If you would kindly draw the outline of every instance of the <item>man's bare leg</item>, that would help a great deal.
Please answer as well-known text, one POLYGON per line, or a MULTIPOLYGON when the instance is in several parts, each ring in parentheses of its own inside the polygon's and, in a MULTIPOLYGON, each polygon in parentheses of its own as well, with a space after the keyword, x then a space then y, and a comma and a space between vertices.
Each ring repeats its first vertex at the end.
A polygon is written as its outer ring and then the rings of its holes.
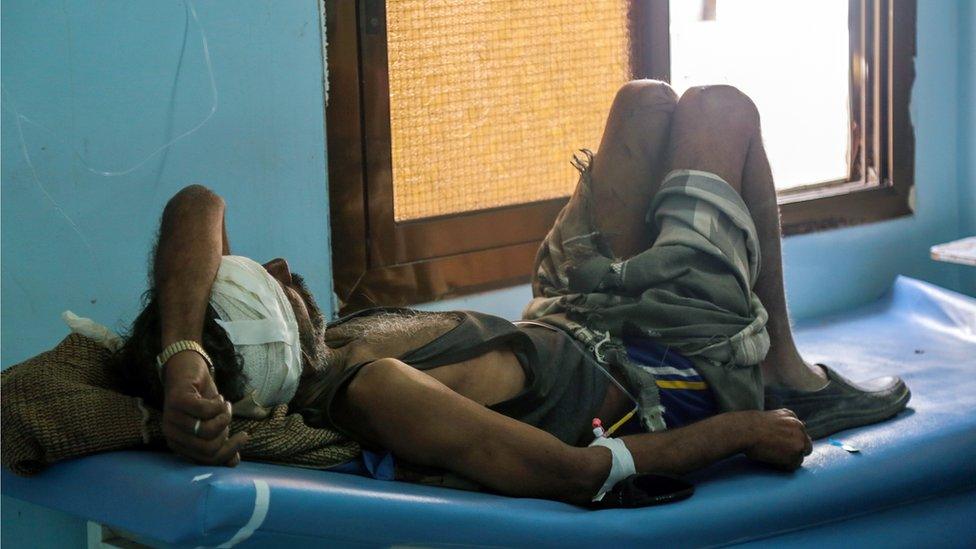
MULTIPOLYGON (((602 138, 591 168, 593 223, 605 238, 616 258, 628 258, 648 248, 651 243, 645 220, 648 208, 668 167, 668 144, 670 137, 671 119, 679 97, 667 83, 651 80, 638 80, 627 83, 619 90, 609 113, 602 138)), ((615 385, 611 384, 597 417, 621 417, 633 404, 615 385)))
POLYGON ((794 342, 785 295, 781 246, 781 233, 780 218, 773 178, 761 137, 757 133, 757 137, 751 144, 744 170, 742 196, 749 208, 756 227, 762 253, 761 270, 754 289, 769 314, 767 326, 771 343, 769 352, 761 365, 766 384, 786 386, 801 390, 811 391, 819 389, 826 385, 827 377, 822 369, 803 360, 794 342))
POLYGON ((846 379, 836 372, 828 372, 819 366, 810 364, 803 359, 795 344, 788 316, 782 268, 780 220, 773 177, 758 130, 751 144, 744 167, 742 195, 755 223, 763 256, 760 275, 754 289, 770 315, 767 327, 771 342, 770 350, 761 366, 767 386, 767 405, 791 407, 804 420, 811 436, 820 438, 840 430, 885 420, 903 410, 910 398, 910 391, 902 380, 891 375, 857 383, 846 379))
MULTIPOLYGON (((442 468, 457 473, 504 494, 555 499, 581 504, 587 503, 604 483, 610 471, 610 451, 602 447, 580 448, 566 445, 548 433, 490 410, 425 374, 395 359, 383 359, 365 366, 335 401, 335 418, 362 443, 390 450, 398 457, 417 464, 442 468)), ((812 448, 800 422, 786 409, 772 412, 739 412, 722 414, 674 431, 627 436, 622 439, 632 454, 637 472, 664 472, 680 474, 740 452, 780 468, 796 469, 812 448)))
POLYGON ((677 95, 667 83, 649 80, 639 80, 625 84, 617 94, 610 111, 599 148, 594 158, 591 173, 593 196, 593 225, 603 234, 616 257, 627 258, 646 249, 650 244, 648 231, 643 229, 645 216, 652 197, 656 193, 668 164, 667 155, 671 116, 677 102, 677 95))
POLYGON ((859 383, 851 382, 840 375, 804 361, 795 345, 789 321, 783 281, 779 216, 772 176, 762 143, 758 113, 754 105, 744 94, 728 86, 689 89, 679 102, 672 124, 673 167, 706 170, 721 176, 739 191, 755 223, 762 257, 761 272, 753 288, 769 314, 768 329, 771 343, 769 352, 760 365, 767 388, 767 406, 786 407, 795 411, 814 438, 820 438, 841 430, 888 419, 905 408, 911 393, 901 379, 890 375, 859 383))
POLYGON ((795 346, 789 322, 782 275, 781 237, 775 189, 762 143, 758 111, 752 101, 740 91, 730 86, 709 86, 689 89, 683 96, 675 113, 672 136, 672 168, 677 169, 696 169, 714 173, 724 179, 739 192, 748 207, 756 225, 762 260, 760 274, 754 289, 769 314, 768 330, 771 342, 770 351, 761 366, 766 384, 786 385, 799 390, 817 390, 827 383, 822 370, 803 361, 795 346), (715 123, 724 119, 719 132, 715 123))

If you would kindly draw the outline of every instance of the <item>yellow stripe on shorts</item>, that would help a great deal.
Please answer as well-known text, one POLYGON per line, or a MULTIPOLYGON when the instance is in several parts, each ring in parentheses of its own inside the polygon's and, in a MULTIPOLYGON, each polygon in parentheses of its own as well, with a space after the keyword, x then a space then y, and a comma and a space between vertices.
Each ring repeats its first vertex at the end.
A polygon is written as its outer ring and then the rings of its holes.
POLYGON ((689 381, 667 380, 657 380, 656 383, 659 388, 664 389, 676 389, 699 390, 704 390, 708 388, 707 383, 703 381, 689 381))

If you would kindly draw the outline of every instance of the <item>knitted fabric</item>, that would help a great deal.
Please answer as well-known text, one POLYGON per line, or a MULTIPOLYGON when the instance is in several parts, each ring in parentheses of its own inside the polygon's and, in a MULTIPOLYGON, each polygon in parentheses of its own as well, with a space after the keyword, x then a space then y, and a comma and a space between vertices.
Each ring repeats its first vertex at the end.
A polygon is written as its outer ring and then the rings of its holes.
MULTIPOLYGON (((143 448, 165 449, 161 412, 144 406, 141 399, 123 394, 120 382, 107 366, 110 352, 93 340, 77 334, 70 334, 53 349, 5 370, 0 377, 0 425, 3 435, 0 445, 0 463, 20 475, 34 475, 52 463, 99 452, 143 448)), ((325 468, 356 457, 361 452, 357 444, 334 431, 307 427, 298 414, 288 414, 287 405, 278 405, 267 418, 259 420, 234 418, 231 423, 230 432, 248 431, 250 440, 241 450, 242 459, 318 468, 325 468)))

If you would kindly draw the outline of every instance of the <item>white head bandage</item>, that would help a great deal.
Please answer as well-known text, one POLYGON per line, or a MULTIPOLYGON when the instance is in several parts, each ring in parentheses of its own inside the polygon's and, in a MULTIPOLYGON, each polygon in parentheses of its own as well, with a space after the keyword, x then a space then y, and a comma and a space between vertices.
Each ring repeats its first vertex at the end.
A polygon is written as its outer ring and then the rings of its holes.
POLYGON ((245 397, 232 405, 235 416, 264 418, 273 406, 288 402, 295 394, 302 369, 302 358, 298 327, 293 309, 279 283, 258 263, 248 258, 239 256, 223 256, 211 293, 210 302, 218 316, 217 322, 226 332, 242 362, 243 372, 246 377, 245 397))

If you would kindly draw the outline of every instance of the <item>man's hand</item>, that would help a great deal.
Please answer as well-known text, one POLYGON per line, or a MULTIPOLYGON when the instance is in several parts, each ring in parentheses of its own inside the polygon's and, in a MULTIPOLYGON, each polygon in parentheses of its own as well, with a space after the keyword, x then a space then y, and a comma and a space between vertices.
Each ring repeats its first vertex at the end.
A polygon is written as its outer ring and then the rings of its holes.
POLYGON ((804 457, 812 452, 812 442, 806 432, 803 424, 792 411, 785 409, 753 413, 749 427, 751 442, 745 452, 748 457, 775 467, 787 470, 795 470, 802 464, 804 457))
POLYGON ((163 432, 170 448, 175 452, 203 464, 236 466, 240 461, 239 449, 247 440, 247 434, 242 432, 229 437, 229 428, 232 412, 231 405, 218 393, 203 357, 191 350, 175 354, 164 366, 164 387, 165 397, 163 415, 163 432), (194 432, 198 420, 200 425, 194 432))

